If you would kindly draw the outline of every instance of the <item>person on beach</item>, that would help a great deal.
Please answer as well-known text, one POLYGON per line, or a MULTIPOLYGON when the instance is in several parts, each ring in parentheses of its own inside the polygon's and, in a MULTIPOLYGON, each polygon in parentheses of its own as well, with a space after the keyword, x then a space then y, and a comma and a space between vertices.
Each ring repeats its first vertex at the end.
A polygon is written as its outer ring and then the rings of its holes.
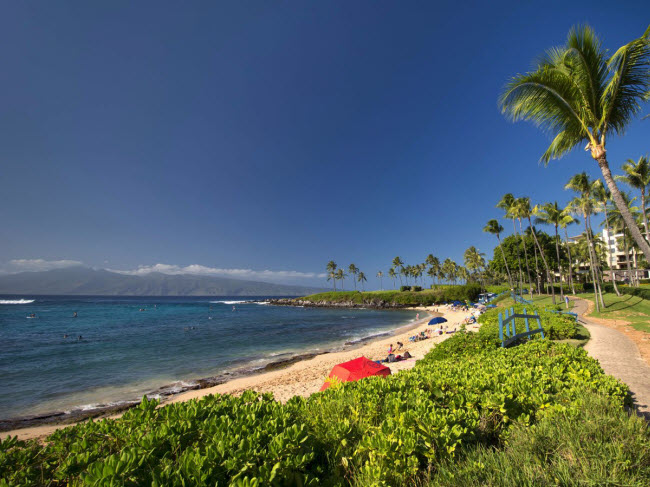
POLYGON ((393 346, 394 345, 390 344, 388 350, 388 354, 394 353, 393 352, 393 346))
POLYGON ((416 321, 419 320, 419 313, 417 313, 416 316, 416 321))
POLYGON ((398 351, 402 349, 403 347, 403 343, 398 341, 397 344, 398 348, 396 350, 398 351))

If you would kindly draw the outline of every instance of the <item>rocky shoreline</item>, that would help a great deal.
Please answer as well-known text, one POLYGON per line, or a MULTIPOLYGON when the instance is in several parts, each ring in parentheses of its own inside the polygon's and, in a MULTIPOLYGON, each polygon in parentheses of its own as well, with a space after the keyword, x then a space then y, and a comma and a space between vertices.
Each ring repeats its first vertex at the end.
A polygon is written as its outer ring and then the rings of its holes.
POLYGON ((411 309, 419 305, 412 305, 400 304, 392 302, 388 302, 380 299, 367 300, 362 303, 358 303, 351 301, 342 301, 338 302, 326 301, 311 301, 298 298, 279 298, 277 299, 271 299, 265 302, 271 305, 282 306, 315 307, 313 308, 341 308, 364 309, 381 309, 385 310, 394 309, 411 309))

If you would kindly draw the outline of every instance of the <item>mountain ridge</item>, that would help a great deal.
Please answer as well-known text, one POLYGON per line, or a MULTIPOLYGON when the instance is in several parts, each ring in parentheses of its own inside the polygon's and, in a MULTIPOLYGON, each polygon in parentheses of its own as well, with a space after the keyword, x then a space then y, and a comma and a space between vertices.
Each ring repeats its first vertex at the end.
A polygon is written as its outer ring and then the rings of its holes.
POLYGON ((0 275, 0 294, 15 295, 26 295, 30 294, 47 295, 156 296, 294 296, 310 294, 324 290, 324 288, 270 283, 211 276, 203 276, 187 274, 177 274, 173 275, 154 272, 142 276, 122 274, 104 269, 93 269, 81 266, 76 266, 63 269, 0 275))

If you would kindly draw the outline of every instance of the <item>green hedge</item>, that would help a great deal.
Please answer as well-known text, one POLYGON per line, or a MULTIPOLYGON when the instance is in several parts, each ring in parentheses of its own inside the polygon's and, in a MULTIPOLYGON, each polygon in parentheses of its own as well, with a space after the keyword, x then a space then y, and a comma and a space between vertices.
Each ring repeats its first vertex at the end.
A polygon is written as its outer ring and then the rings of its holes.
MULTIPOLYGON (((541 323, 547 337, 553 340, 566 339, 575 337, 577 333, 577 328, 575 320, 572 316, 562 315, 529 305, 524 305, 519 304, 507 308, 514 308, 515 313, 523 313, 524 309, 530 314, 537 313, 540 317, 541 323)), ((478 320, 482 325, 478 334, 490 334, 498 337, 498 314, 504 312, 504 308, 493 308, 480 315, 478 320)), ((538 324, 533 320, 529 320, 529 325, 531 329, 535 328, 538 324)), ((519 319, 516 323, 521 323, 524 321, 519 319)), ((522 323, 522 328, 518 332, 524 331, 522 323)))
MULTIPOLYGON (((156 408, 156 402, 147 402, 116 420, 91 421, 56 432, 46 442, 7 440, 0 442, 0 485, 154 485, 158 486, 207 485, 264 486, 269 485, 356 485, 395 486, 422 483, 465 458, 468 451, 482 447, 504 451, 513 431, 569 415, 584 422, 584 397, 599 393, 614 412, 630 402, 628 388, 603 372, 597 361, 587 356, 585 350, 540 339, 511 349, 498 349, 493 327, 485 326, 482 333, 458 333, 436 347, 412 369, 384 378, 372 378, 333 386, 308 398, 296 397, 283 406, 268 395, 247 392, 240 397, 216 396, 156 408)), ((650 481, 650 465, 629 464, 639 478, 650 481)), ((549 451, 545 461, 566 453, 549 451)), ((621 415, 619 427, 626 426, 621 415)))

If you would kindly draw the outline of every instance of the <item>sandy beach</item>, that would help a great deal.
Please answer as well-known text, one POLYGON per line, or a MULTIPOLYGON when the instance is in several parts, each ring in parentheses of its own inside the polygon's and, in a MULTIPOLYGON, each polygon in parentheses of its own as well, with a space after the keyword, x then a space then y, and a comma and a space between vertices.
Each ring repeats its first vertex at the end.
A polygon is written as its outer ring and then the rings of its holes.
MULTIPOLYGON (((239 394, 249 389, 264 393, 271 392, 277 400, 284 402, 296 395, 306 397, 319 390, 334 365, 363 356, 372 360, 386 359, 389 346, 397 347, 397 342, 404 343, 404 348, 395 353, 402 354, 407 351, 411 354, 412 358, 393 363, 386 363, 393 373, 412 368, 417 360, 422 358, 433 347, 452 335, 446 333, 442 335, 433 334, 430 339, 410 343, 409 337, 431 328, 436 330, 439 326, 427 326, 430 316, 444 316, 448 321, 442 326, 448 330, 459 329, 462 322, 471 313, 467 311, 453 311, 444 306, 439 307, 417 308, 422 316, 419 320, 397 329, 394 335, 364 344, 357 348, 319 355, 310 359, 295 363, 285 368, 265 373, 238 378, 210 388, 188 391, 171 397, 165 401, 161 405, 197 399, 212 394, 239 394)), ((71 425, 61 425, 52 424, 14 430, 0 433, 0 438, 17 435, 19 439, 42 438, 57 430, 71 425)), ((477 329, 479 325, 471 325, 466 328, 470 331, 477 329)), ((119 414, 108 417, 115 418, 122 416, 119 414)))

